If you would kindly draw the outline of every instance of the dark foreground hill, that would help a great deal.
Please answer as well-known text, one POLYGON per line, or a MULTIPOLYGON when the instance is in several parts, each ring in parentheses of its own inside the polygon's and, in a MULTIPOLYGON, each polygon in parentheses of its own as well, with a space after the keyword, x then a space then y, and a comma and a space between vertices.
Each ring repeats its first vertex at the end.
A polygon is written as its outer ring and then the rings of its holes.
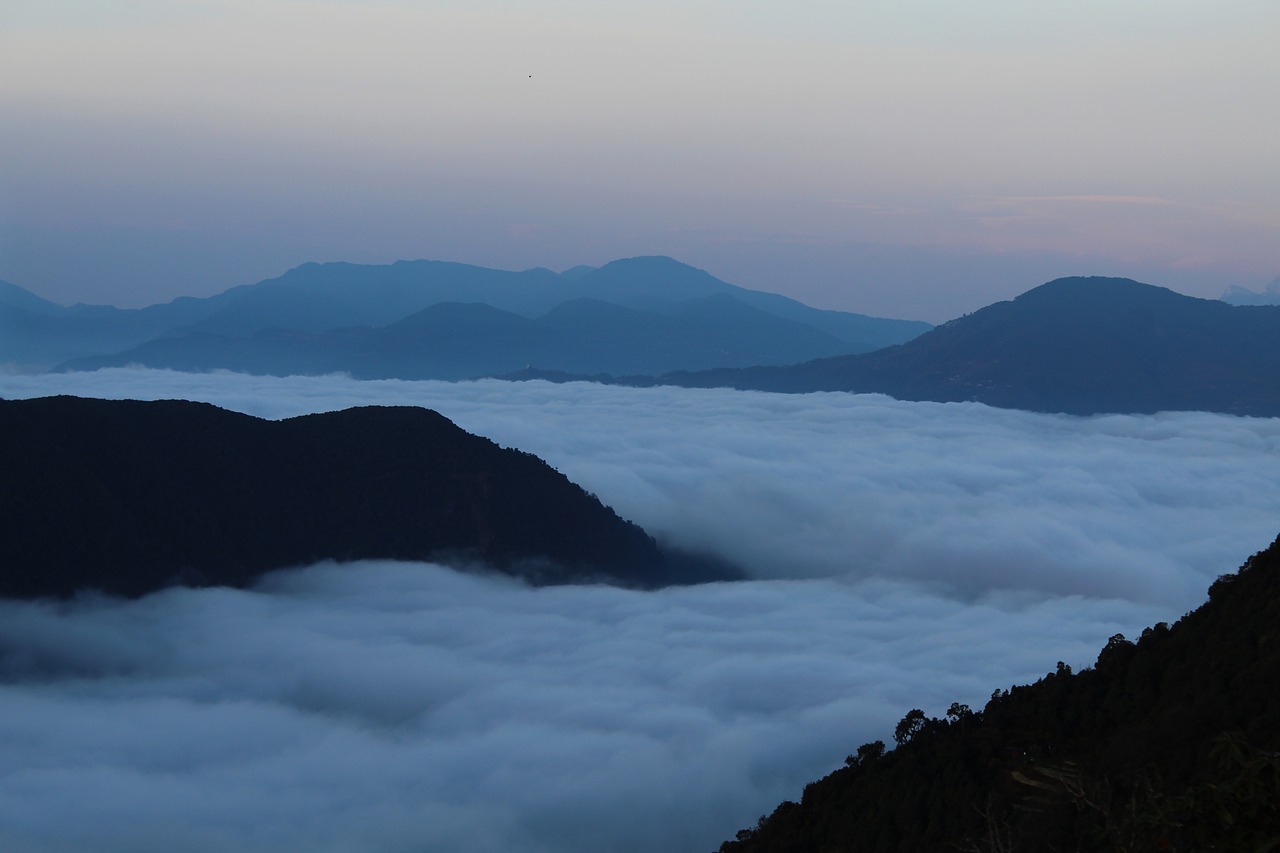
POLYGON ((697 387, 719 386, 788 392, 843 391, 887 394, 903 400, 976 401, 999 407, 1083 415, 1102 413, 1151 413, 1168 410, 1197 410, 1256 416, 1280 416, 1280 306, 1232 306, 1216 300, 1197 299, 1125 279, 1093 277, 1059 279, 947 323, 908 342, 871 353, 820 359, 796 365, 667 374, 656 382, 697 387))
POLYGON ((536 457, 467 433, 436 412, 412 407, 366 407, 273 422, 187 401, 137 402, 57 397, 0 403, 0 516, 6 523, 0 542, 0 596, 64 596, 88 587, 133 597, 175 583, 242 586, 268 570, 326 560, 385 559, 475 561, 541 582, 610 581, 639 587, 697 581, 730 574, 706 561, 662 552, 652 538, 536 457))
POLYGON ((894 734, 900 746, 885 754, 883 742, 863 745, 845 761, 847 766, 806 787, 800 803, 788 802, 720 848, 721 853, 818 853, 822 851, 1209 851, 1280 851, 1280 538, 1267 549, 1249 559, 1238 573, 1220 577, 1210 588, 1208 602, 1170 628, 1162 623, 1146 630, 1135 644, 1118 635, 1106 644, 1093 668, 1074 673, 1063 664, 1035 684, 996 692, 981 711, 953 704, 945 720, 929 719, 917 709, 906 714, 894 734))

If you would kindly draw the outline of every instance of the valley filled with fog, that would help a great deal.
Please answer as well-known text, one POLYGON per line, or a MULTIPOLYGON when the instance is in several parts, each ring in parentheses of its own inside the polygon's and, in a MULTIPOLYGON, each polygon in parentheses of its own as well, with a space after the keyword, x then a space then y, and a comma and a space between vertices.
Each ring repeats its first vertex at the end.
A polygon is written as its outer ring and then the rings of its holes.
POLYGON ((0 602, 0 736, 11 745, 0 785, 0 843, 20 849, 348 849, 508 851, 709 851, 871 739, 889 739, 895 722, 911 707, 939 716, 953 700, 980 707, 993 690, 1036 679, 1061 662, 1089 666, 1109 636, 1176 619, 1203 600, 1207 586, 1280 533, 1280 421, 1196 413, 1075 418, 960 404, 906 403, 875 395, 769 393, 548 383, 356 381, 342 377, 257 377, 122 369, 80 374, 0 377, 0 397, 64 394, 113 398, 194 399, 273 419, 368 404, 430 406, 470 431, 538 455, 661 540, 728 559, 745 569, 751 581, 641 592, 601 586, 531 588, 510 578, 404 563, 330 564, 277 573, 251 590, 174 589, 133 602, 87 597, 64 603, 0 602))

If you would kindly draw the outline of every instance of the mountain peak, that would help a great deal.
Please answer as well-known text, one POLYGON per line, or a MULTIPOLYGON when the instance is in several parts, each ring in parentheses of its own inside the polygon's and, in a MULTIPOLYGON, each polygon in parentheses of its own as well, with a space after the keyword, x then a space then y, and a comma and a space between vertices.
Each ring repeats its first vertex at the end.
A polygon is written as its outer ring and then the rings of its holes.
POLYGON ((45 299, 17 285, 4 281, 0 281, 0 305, 7 305, 42 314, 57 312, 62 306, 45 299))
POLYGON ((1280 307, 1233 307, 1124 278, 1074 277, 1047 282, 1010 301, 992 304, 904 343, 862 355, 837 356, 786 367, 765 367, 664 377, 664 381, 695 386, 726 385, 776 391, 846 391, 887 394, 904 400, 973 401, 995 406, 1082 415, 1190 410, 1270 417, 1280 415, 1280 396, 1272 379, 1280 369, 1280 354, 1273 345, 1280 331, 1280 307))
POLYGON ((1024 308, 1052 306, 1061 310, 1080 310, 1137 309, 1144 305, 1157 305, 1190 304, 1194 302, 1207 302, 1165 288, 1136 281, 1128 278, 1097 276, 1080 276, 1055 279, 1025 292, 1014 299, 1012 303, 1024 308))
POLYGON ((655 301, 680 301, 725 292, 737 292, 742 289, 725 282, 702 270, 665 256, 643 256, 615 260, 582 277, 581 281, 598 293, 607 293, 624 301, 638 299, 642 302, 655 301))
POLYGON ((1140 282, 1129 278, 1101 276, 1069 276, 1055 279, 1033 288, 1016 297, 1014 301, 1046 295, 1085 295, 1166 291, 1172 293, 1165 288, 1140 282))
POLYGON ((618 259, 607 263, 601 269, 628 267, 670 268, 674 267, 692 269, 697 269, 666 255, 644 255, 618 259))

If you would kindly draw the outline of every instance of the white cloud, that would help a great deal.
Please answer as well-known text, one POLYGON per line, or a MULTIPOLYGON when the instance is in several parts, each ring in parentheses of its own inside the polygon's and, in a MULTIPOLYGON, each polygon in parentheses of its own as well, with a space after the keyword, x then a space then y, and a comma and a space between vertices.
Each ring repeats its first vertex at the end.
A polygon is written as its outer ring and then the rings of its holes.
POLYGON ((1271 540, 1280 521, 1280 420, 1239 418, 1199 413, 1078 418, 994 409, 975 404, 905 403, 873 395, 783 395, 716 390, 611 388, 587 384, 356 381, 333 377, 279 378, 116 370, 45 377, 0 376, 0 395, 13 397, 65 392, 92 396, 187 397, 270 418, 369 404, 411 404, 435 408, 468 430, 539 455, 632 520, 687 547, 711 549, 742 562, 756 577, 882 577, 938 582, 969 598, 1002 588, 1043 595, 1075 594, 1122 597, 1186 608, 1199 600, 1214 576, 1271 540))
POLYGON ((284 379, 121 370, 45 377, 0 376, 0 397, 69 393, 106 397, 201 399, 270 418, 379 402, 436 407, 465 428, 540 455, 632 519, 685 545, 705 547, 742 561, 759 580, 646 593, 602 587, 543 588, 405 563, 322 566, 274 576, 256 591, 174 590, 133 603, 1 604, 0 841, 21 849, 451 849, 477 851, 709 850, 870 739, 885 738, 908 708, 939 714, 954 700, 980 706, 993 689, 1032 679, 1061 661, 1088 665, 1108 635, 1175 618, 1202 600, 1207 583, 1271 541, 1280 518, 1280 421, 1195 414, 1081 419, 851 395, 787 395, 548 384, 359 382, 336 377, 284 379))
POLYGON ((1064 598, 1026 606, 1010 603, 970 605, 890 582, 852 585, 830 580, 749 582, 642 593, 605 587, 531 589, 505 579, 466 576, 427 565, 372 563, 315 568, 274 576, 259 591, 174 590, 133 603, 93 600, 69 604, 0 603, 0 644, 5 650, 0 722, 6 757, 0 775, 0 842, 19 849, 414 849, 488 851, 706 850, 834 766, 858 744, 884 735, 909 706, 940 712, 952 700, 981 704, 991 689, 1052 669, 1054 655, 1090 662, 1102 637, 1149 621, 1158 609, 1064 598))

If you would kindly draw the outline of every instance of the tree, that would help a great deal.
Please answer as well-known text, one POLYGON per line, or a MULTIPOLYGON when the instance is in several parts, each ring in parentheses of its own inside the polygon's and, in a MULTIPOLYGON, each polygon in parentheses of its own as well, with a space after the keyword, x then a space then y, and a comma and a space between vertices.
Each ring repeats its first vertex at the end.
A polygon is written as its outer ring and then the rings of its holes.
POLYGON ((926 720, 923 710, 918 709, 911 709, 895 727, 894 736, 895 741, 899 746, 908 742, 924 728, 926 720))
POLYGON ((885 743, 880 740, 864 744, 859 747, 854 755, 847 756, 845 760, 846 765, 864 767, 883 756, 886 749, 885 743))

